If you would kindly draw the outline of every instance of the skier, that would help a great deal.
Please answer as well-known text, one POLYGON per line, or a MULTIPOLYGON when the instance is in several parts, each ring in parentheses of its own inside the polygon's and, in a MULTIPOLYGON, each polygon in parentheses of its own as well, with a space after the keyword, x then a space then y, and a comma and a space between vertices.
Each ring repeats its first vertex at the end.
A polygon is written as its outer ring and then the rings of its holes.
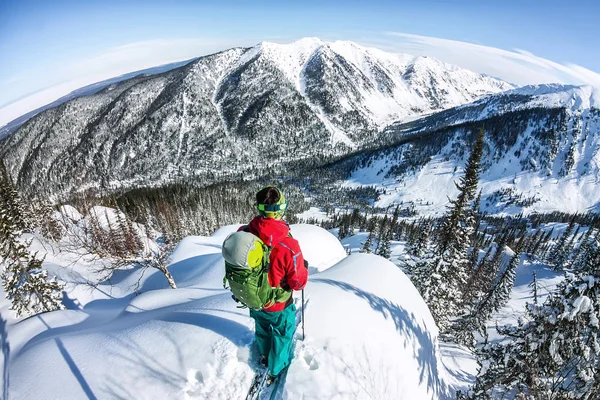
POLYGON ((287 202, 282 192, 274 186, 268 186, 259 191, 256 195, 258 215, 246 226, 241 227, 239 231, 246 230, 260 238, 271 250, 269 256, 270 265, 268 273, 268 280, 272 288, 281 288, 288 292, 287 299, 277 302, 260 310, 250 310, 250 315, 255 321, 255 340, 261 356, 260 363, 268 368, 267 385, 271 384, 276 378, 290 363, 293 356, 292 352, 292 344, 296 321, 295 317, 296 311, 292 296, 294 290, 299 291, 303 289, 307 282, 308 276, 308 270, 298 243, 291 235, 289 225, 282 220, 287 207, 287 202))

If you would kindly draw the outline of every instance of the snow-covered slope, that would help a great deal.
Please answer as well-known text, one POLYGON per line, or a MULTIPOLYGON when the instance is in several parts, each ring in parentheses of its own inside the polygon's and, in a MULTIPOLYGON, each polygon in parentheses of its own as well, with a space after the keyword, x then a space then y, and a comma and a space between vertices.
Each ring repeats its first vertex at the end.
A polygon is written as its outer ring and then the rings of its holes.
MULTIPOLYGON (((222 262, 220 246, 226 234, 237 228, 232 226, 223 228, 211 237, 188 237, 181 242, 173 255, 170 268, 179 286, 177 290, 166 289, 167 282, 156 273, 146 273, 141 279, 142 294, 136 297, 116 295, 105 283, 90 291, 81 290, 72 284, 68 288, 69 310, 44 314, 15 323, 6 323, 7 309, 0 310, 3 317, 4 395, 13 400, 39 398, 233 399, 244 398, 252 378, 257 356, 252 348, 253 324, 246 311, 238 309, 227 291, 222 288, 222 262)), ((455 389, 448 385, 448 375, 438 349, 437 329, 426 306, 406 276, 393 263, 373 255, 351 255, 336 263, 331 254, 343 254, 341 244, 321 228, 303 225, 291 228, 313 265, 320 265, 324 272, 312 272, 306 291, 309 300, 305 315, 306 340, 297 342, 295 357, 288 374, 284 398, 329 399, 391 398, 396 399, 451 398, 455 389)), ((133 269, 112 280, 115 287, 126 290, 131 281, 141 277, 133 269)), ((60 264, 59 259, 47 261, 60 264)))
POLYGON ((0 156, 4 158, 20 186, 57 192, 88 187, 111 187, 154 184, 189 176, 204 182, 212 182, 264 169, 257 162, 265 148, 277 148, 272 161, 273 166, 298 160, 316 160, 341 155, 377 139, 380 128, 393 121, 408 119, 470 102, 482 96, 513 88, 505 82, 458 68, 429 58, 392 54, 346 42, 325 43, 313 37, 285 45, 263 42, 252 48, 230 50, 200 58, 180 68, 150 76, 144 75, 111 85, 94 95, 81 97, 40 113, 24 124, 0 145, 0 156))
POLYGON ((480 186, 483 192, 482 207, 486 212, 495 213, 544 212, 557 210, 568 212, 600 211, 600 91, 589 86, 540 85, 522 88, 491 96, 467 105, 457 107, 412 122, 391 124, 386 130, 387 138, 391 146, 363 157, 345 185, 375 185, 386 190, 378 202, 379 207, 403 202, 405 206, 412 203, 419 211, 441 215, 449 197, 453 198, 458 193, 453 181, 458 181, 476 134, 482 126, 486 134, 480 186))

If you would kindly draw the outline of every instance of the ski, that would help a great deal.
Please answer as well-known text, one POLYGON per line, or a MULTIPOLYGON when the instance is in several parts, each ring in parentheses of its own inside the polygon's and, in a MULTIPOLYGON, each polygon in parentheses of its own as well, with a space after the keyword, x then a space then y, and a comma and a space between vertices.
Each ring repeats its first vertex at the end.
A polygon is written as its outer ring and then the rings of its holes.
POLYGON ((276 379, 271 385, 271 394, 269 400, 282 399, 284 385, 289 368, 289 364, 286 368, 284 368, 276 379))
POLYGON ((268 374, 268 369, 264 367, 264 370, 257 372, 253 379, 253 380, 251 385, 245 400, 257 400, 265 384, 268 374))

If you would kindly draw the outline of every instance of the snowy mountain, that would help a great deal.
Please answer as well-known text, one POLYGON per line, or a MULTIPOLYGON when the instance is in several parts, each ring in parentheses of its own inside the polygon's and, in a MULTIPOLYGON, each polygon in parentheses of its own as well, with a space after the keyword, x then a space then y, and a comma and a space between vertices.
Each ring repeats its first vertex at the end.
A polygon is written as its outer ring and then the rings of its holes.
MULTIPOLYGON (((68 309, 17 321, 13 319, 3 295, 0 301, 0 309, 3 344, 3 397, 15 400, 38 398, 121 398, 244 399, 252 379, 258 356, 253 348, 253 322, 247 311, 238 309, 229 292, 222 287, 223 267, 221 245, 226 235, 239 226, 227 226, 208 237, 187 237, 179 244, 171 259, 170 269, 178 283, 178 290, 172 290, 158 271, 123 270, 93 288, 81 283, 94 280, 91 266, 79 257, 74 263, 65 253, 48 255, 45 263, 50 272, 68 283, 65 299, 68 309), (141 294, 133 297, 132 289, 138 281, 141 294)), ((389 261, 375 255, 357 254, 347 257, 339 241, 324 229, 308 225, 294 225, 290 228, 314 266, 305 292, 308 302, 305 312, 305 340, 298 339, 282 398, 327 399, 361 399, 378 398, 401 399, 451 399, 458 388, 464 388, 465 373, 457 363, 456 352, 449 357, 442 356, 438 345, 437 328, 426 305, 404 273, 389 261)))
POLYGON ((117 187, 155 184, 184 177, 193 177, 196 181, 207 183, 234 178, 244 173, 249 177, 270 169, 278 171, 299 160, 305 165, 319 165, 334 157, 343 156, 377 140, 380 129, 395 120, 404 121, 473 101, 483 96, 513 88, 505 82, 458 68, 430 58, 392 54, 346 42, 325 43, 313 37, 285 45, 264 42, 252 48, 237 48, 200 58, 174 70, 150 76, 138 76, 109 86, 94 95, 80 97, 36 115, 3 141, 0 152, 21 187, 54 193, 89 187, 117 187), (267 166, 257 160, 264 158, 265 150, 274 148, 267 166))
POLYGON ((410 122, 392 124, 384 130, 385 148, 351 160, 349 164, 357 165, 347 186, 374 184, 387 190, 377 205, 384 206, 402 201, 412 203, 426 213, 442 213, 448 197, 456 194, 454 183, 462 173, 461 167, 464 163, 475 134, 481 127, 485 128, 486 138, 481 185, 483 192, 482 204, 487 212, 498 213, 540 212, 558 210, 569 212, 600 211, 600 95, 600 91, 589 86, 541 85, 521 88, 492 96, 410 122))
POLYGON ((113 84, 142 75, 151 75, 160 73, 185 65, 192 60, 186 60, 186 61, 171 63, 155 67, 144 69, 92 84, 73 91, 49 104, 29 112, 3 126, 0 126, 0 140, 6 136, 17 130, 20 126, 39 113, 51 108, 56 107, 68 101, 79 97, 92 95, 113 84))

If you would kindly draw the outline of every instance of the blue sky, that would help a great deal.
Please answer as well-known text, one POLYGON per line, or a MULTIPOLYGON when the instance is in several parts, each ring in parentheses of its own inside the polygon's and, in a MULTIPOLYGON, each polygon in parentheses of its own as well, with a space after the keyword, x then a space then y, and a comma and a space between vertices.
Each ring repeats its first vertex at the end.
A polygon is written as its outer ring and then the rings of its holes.
MULTIPOLYGON (((250 46, 263 40, 285 43, 306 36, 317 36, 324 40, 351 40, 391 51, 422 52, 482 72, 488 72, 485 66, 462 61, 457 42, 463 42, 513 52, 519 57, 535 57, 534 63, 543 64, 550 59, 558 71, 556 80, 571 83, 586 83, 584 76, 600 72, 600 25, 597 20, 600 6, 592 1, 569 2, 563 1, 334 1, 209 1, 27 0, 0 0, 0 108, 37 92, 62 85, 63 91, 81 85, 108 78, 111 73, 119 74, 167 62, 198 56, 234 46, 250 46), (576 79, 568 78, 571 70, 575 71, 576 79)), ((512 77, 509 73, 504 79, 527 82, 528 78, 512 77)), ((491 69, 490 73, 500 75, 504 72, 491 69)), ((484 48, 470 47, 473 53, 484 48)), ((549 75, 541 81, 553 80, 549 75)))

